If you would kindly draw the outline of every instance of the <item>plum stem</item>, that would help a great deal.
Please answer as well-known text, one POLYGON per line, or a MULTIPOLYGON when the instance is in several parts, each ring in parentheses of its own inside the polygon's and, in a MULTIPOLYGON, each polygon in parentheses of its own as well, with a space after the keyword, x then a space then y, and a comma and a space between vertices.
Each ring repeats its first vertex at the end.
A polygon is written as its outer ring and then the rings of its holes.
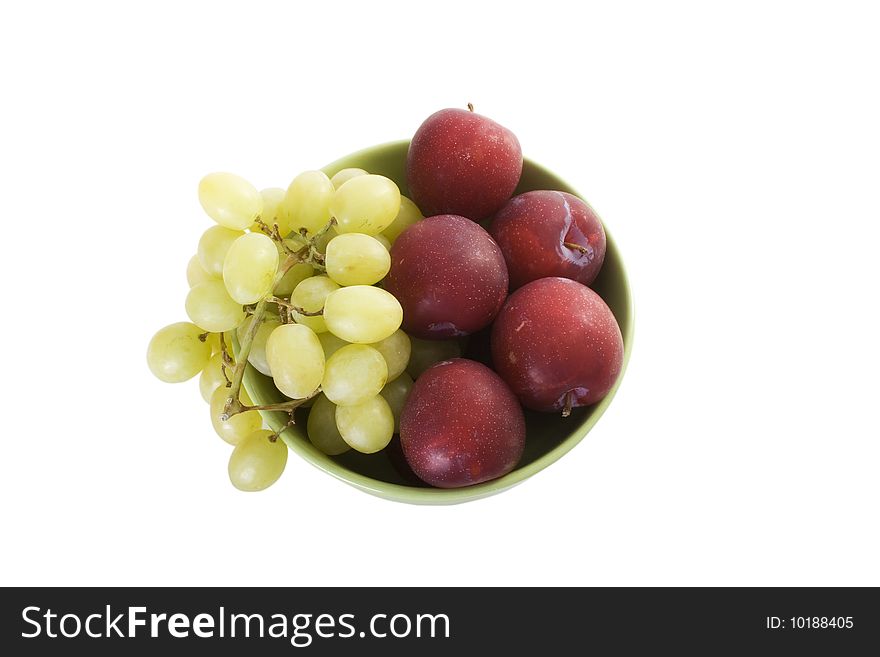
POLYGON ((474 112, 474 106, 472 103, 468 102, 467 105, 467 107, 470 112, 474 112))
POLYGON ((581 253, 586 253, 590 250, 588 248, 576 243, 565 241, 567 242, 562 242, 564 246, 570 249, 578 251, 581 253))
POLYGON ((564 406, 562 412, 562 417, 565 418, 570 416, 572 410, 574 399, 574 395, 573 391, 568 391, 565 396, 564 406))

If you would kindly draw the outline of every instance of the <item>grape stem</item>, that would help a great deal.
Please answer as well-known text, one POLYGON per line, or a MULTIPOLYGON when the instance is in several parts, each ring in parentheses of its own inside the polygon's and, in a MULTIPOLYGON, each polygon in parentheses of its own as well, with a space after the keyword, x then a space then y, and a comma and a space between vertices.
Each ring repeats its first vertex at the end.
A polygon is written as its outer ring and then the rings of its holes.
POLYGON ((277 304, 279 307, 292 310, 296 307, 286 299, 274 296, 270 296, 266 299, 271 303, 277 304))
POLYGON ((323 308, 316 311, 307 311, 303 308, 296 306, 292 306, 293 311, 300 315, 308 317, 322 316, 324 311, 323 308))
POLYGON ((325 255, 319 252, 316 247, 310 246, 309 260, 313 267, 317 269, 322 272, 326 271, 324 256, 325 255))
POLYGON ((337 225, 337 221, 335 217, 331 217, 326 225, 321 228, 311 239, 312 243, 316 243, 330 230, 337 225))
POLYGON ((331 217, 327 223, 312 236, 309 236, 307 228, 301 227, 296 233, 291 233, 291 237, 295 238, 305 245, 315 244, 332 228, 338 223, 335 217, 331 217))
POLYGON ((227 367, 232 366, 234 362, 231 356, 229 355, 226 344, 224 335, 222 332, 218 334, 221 350, 221 372, 226 382, 226 387, 230 387, 232 383, 227 372, 227 367))
POLYGON ((284 261, 280 264, 277 276, 274 285, 278 284, 283 276, 294 266, 303 262, 309 262, 309 253, 307 247, 303 247, 294 252, 288 250, 288 254, 284 261))
MULTIPOLYGON (((321 392, 320 387, 308 397, 278 403, 261 405, 249 405, 241 404, 241 410, 236 412, 257 411, 271 411, 286 412, 291 416, 287 426, 293 425, 293 411, 300 406, 307 402, 321 392)), ((218 417, 222 421, 227 421, 234 413, 225 412, 218 417)))
POLYGON ((234 368, 229 397, 227 399, 221 419, 225 416, 227 421, 229 417, 247 410, 240 400, 240 391, 253 340, 262 322, 268 302, 268 298, 264 298, 257 304, 250 324, 241 341, 237 361, 234 368))
POLYGON ((324 255, 317 247, 318 242, 338 223, 335 217, 331 217, 327 224, 320 229, 315 235, 309 238, 305 229, 300 228, 300 234, 307 242, 309 250, 308 255, 308 261, 315 267, 322 271, 326 271, 324 264, 325 260, 324 255))
POLYGON ((323 315, 323 308, 316 311, 308 311, 291 303, 285 299, 273 296, 271 296, 266 299, 271 303, 277 304, 280 307, 296 313, 302 316, 309 317, 319 316, 323 315))
POLYGON ((263 221, 261 217, 258 217, 255 222, 260 228, 262 232, 268 235, 271 239, 279 244, 284 252, 289 255, 295 253, 284 242, 284 240, 280 233, 277 222, 270 227, 263 221))
POLYGON ((272 434, 268 438, 270 442, 276 442, 282 433, 290 427, 295 424, 293 412, 291 412, 289 416, 289 420, 283 427, 272 434))
MULTIPOLYGON (((285 300, 270 294, 258 302, 251 315, 251 323, 241 340, 227 399, 220 420, 225 421, 234 415, 250 410, 271 410, 286 411, 292 415, 294 409, 312 397, 304 399, 264 406, 247 406, 241 402, 240 395, 243 379, 254 338, 263 320, 269 302, 297 311, 304 316, 313 316, 322 314, 323 310, 313 313, 309 313, 285 300)), ((316 241, 328 232, 337 222, 332 216, 328 223, 311 238, 301 231, 306 243, 296 251, 291 251, 284 243, 275 224, 269 236, 283 245, 287 256, 279 267, 274 280, 273 289, 278 285, 285 274, 295 265, 302 262, 307 262, 318 268, 323 269, 323 255, 316 248, 316 241)), ((264 230, 268 230, 268 226, 259 217, 256 222, 264 230)), ((221 345, 224 351, 224 363, 228 357, 221 333, 221 345)))

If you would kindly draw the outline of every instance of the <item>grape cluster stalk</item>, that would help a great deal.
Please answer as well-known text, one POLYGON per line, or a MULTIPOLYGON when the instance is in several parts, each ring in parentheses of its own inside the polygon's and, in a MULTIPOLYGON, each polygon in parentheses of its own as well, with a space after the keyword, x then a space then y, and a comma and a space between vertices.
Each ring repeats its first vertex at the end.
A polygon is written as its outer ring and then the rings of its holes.
POLYGON ((235 487, 252 492, 273 485, 285 467, 288 448, 278 438, 294 421, 295 410, 306 405, 316 408, 309 415, 307 434, 314 447, 331 456, 353 449, 370 454, 384 449, 392 438, 413 379, 405 373, 413 351, 410 339, 401 329, 403 309, 393 295, 377 285, 391 269, 391 244, 410 226, 424 219, 415 204, 401 195, 395 183, 388 178, 351 167, 329 177, 321 171, 307 171, 295 177, 288 187, 259 190, 235 174, 213 172, 199 182, 199 202, 215 224, 204 232, 186 271, 190 288, 185 305, 190 321, 169 325, 157 332, 148 346, 147 363, 154 374, 163 381, 177 383, 199 376, 199 390, 210 407, 212 425, 221 438, 235 447, 229 461, 229 477, 235 487), (287 400, 276 403, 253 403, 242 384, 248 366, 269 377, 287 400), (286 412, 289 421, 278 432, 264 429, 260 411, 286 412), (230 348, 235 334, 238 350, 230 348))
MULTIPOLYGON (((257 303, 251 313, 252 320, 239 346, 238 360, 234 367, 232 377, 228 380, 229 395, 219 419, 224 422, 236 414, 248 411, 282 411, 289 414, 288 426, 294 424, 294 413, 296 409, 320 393, 320 387, 307 397, 280 403, 264 405, 248 405, 241 402, 240 393, 244 375, 254 338, 265 316, 267 305, 271 302, 307 315, 308 311, 296 307, 287 300, 271 295, 267 295, 257 303)), ((298 263, 307 263, 317 268, 323 268, 323 256, 315 245, 337 224, 332 216, 325 226, 314 237, 308 238, 305 233, 299 236, 306 242, 299 250, 293 251, 285 244, 276 222, 270 227, 261 218, 257 218, 256 223, 262 231, 279 244, 287 255, 285 260, 279 267, 272 287, 273 291, 290 269, 298 263)), ((232 360, 222 340, 225 377, 225 366, 232 360)), ((281 431, 270 434, 269 439, 274 442, 281 431)), ((283 319, 284 323, 292 323, 292 317, 285 315, 283 319)), ((316 311, 313 315, 319 315, 323 311, 316 311)))

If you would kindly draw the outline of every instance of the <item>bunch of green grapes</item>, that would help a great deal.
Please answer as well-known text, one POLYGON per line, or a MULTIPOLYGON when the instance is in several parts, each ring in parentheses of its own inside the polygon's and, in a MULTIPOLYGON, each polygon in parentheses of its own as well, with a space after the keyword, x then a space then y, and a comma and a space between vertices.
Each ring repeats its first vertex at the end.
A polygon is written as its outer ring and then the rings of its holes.
POLYGON ((287 189, 258 189, 232 173, 211 173, 199 182, 199 202, 216 224, 204 232, 186 269, 190 289, 184 306, 191 321, 172 324, 158 331, 149 344, 147 358, 152 373, 164 382, 183 382, 200 374, 199 384, 217 434, 234 448, 227 468, 233 486, 246 491, 262 490, 277 481, 286 466, 288 449, 276 433, 264 428, 260 410, 286 410, 291 416, 296 407, 311 402, 307 424, 308 438, 316 448, 331 456, 352 449, 369 454, 384 449, 399 428, 399 416, 416 376, 433 362, 461 354, 457 344, 412 339, 401 330, 402 307, 391 294, 377 285, 391 269, 390 246, 407 227, 422 219, 420 211, 390 179, 358 169, 343 169, 330 178, 321 171, 308 171, 296 176, 287 189), (268 406, 254 406, 240 383, 247 365, 272 378, 277 389, 292 401, 268 406), (240 346, 237 354, 232 354, 233 336, 240 346))

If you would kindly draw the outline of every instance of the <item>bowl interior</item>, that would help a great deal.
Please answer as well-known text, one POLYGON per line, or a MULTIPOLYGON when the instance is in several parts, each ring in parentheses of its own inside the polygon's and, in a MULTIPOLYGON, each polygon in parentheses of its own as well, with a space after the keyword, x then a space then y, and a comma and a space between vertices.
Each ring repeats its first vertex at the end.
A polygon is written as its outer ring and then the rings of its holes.
MULTIPOLYGON (((400 474, 385 451, 370 456, 352 451, 336 457, 326 456, 311 445, 305 433, 306 409, 300 409, 296 416, 297 424, 284 431, 282 438, 292 450, 327 473, 363 490, 385 498, 405 502, 427 504, 449 504, 480 498, 511 487, 558 459, 582 439, 609 405, 623 376, 623 370, 615 387, 602 401, 592 407, 575 409, 570 417, 526 411, 527 437, 524 455, 515 470, 501 478, 473 486, 456 489, 436 489, 409 480, 400 474)), ((630 291, 620 255, 612 237, 608 234, 606 259, 600 274, 592 287, 606 301, 620 325, 625 347, 624 372, 631 351, 633 322, 630 291)), ((389 177, 397 183, 403 194, 407 194, 404 172, 408 141, 399 141, 372 147, 352 154, 324 167, 325 174, 332 175, 343 168, 356 167, 389 177)), ((540 189, 560 190, 584 197, 553 173, 526 159, 517 193, 540 189)), ((283 400, 270 378, 249 367, 243 382, 255 404, 268 404, 283 400)), ((275 430, 281 428, 287 419, 283 413, 263 412, 266 421, 275 430)))

